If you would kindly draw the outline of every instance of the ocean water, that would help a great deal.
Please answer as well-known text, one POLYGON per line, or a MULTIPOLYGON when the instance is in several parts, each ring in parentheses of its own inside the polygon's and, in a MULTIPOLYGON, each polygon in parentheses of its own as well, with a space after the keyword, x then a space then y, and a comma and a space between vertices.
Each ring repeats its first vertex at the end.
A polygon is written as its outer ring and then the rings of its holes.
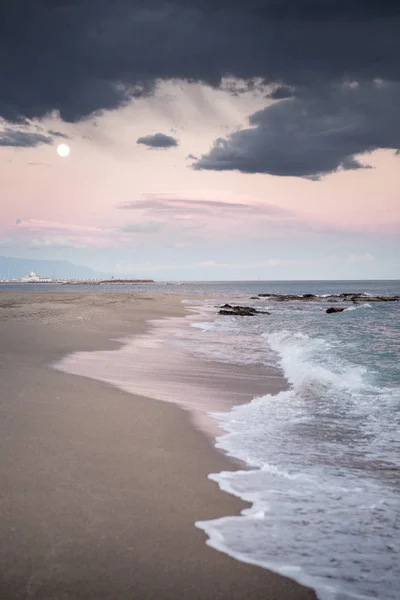
POLYGON ((266 394, 245 405, 234 407, 230 412, 213 414, 224 433, 215 441, 218 447, 243 462, 243 469, 209 475, 222 489, 253 503, 242 515, 196 523, 208 534, 208 544, 240 560, 269 568, 314 588, 322 600, 349 600, 353 598, 393 600, 400 597, 400 303, 368 303, 368 295, 400 295, 400 282, 278 282, 274 284, 254 282, 246 284, 218 284, 213 288, 199 285, 198 293, 206 290, 212 296, 203 303, 205 319, 192 324, 192 333, 176 341, 192 354, 239 364, 260 364, 280 367, 289 384, 288 389, 273 396, 266 394), (239 295, 244 303, 267 310, 272 314, 247 317, 216 316, 215 302, 239 295), (327 315, 324 294, 363 291, 366 300, 357 306, 349 302, 344 313, 327 315), (322 295, 318 301, 276 302, 262 299, 249 301, 249 297, 261 292, 313 293, 322 295))
POLYGON ((259 293, 310 293, 323 294, 347 292, 366 292, 372 289, 374 293, 385 295, 398 294, 400 282, 387 280, 381 281, 347 281, 212 281, 199 281, 181 282, 173 281, 157 282, 146 284, 115 284, 69 285, 54 283, 50 284, 20 283, 0 284, 0 289, 20 290, 67 291, 101 292, 105 291, 116 292, 131 291, 178 294, 189 297, 198 294, 216 298, 243 297, 255 296, 259 293))
MULTIPOLYGON (((204 282, 93 286, 92 291, 136 291, 182 294, 182 300, 194 313, 191 325, 176 329, 161 341, 193 357, 239 365, 256 365, 268 372, 279 372, 286 381, 283 391, 271 396, 267 390, 250 402, 213 415, 222 433, 216 440, 217 447, 240 461, 244 467, 209 475, 221 488, 251 503, 252 507, 241 514, 195 524, 207 533, 209 545, 238 559, 276 571, 314 588, 321 600, 379 599, 399 600, 400 593, 400 302, 380 303, 367 302, 370 295, 400 295, 400 281, 316 282, 204 282), (344 313, 326 315, 326 294, 361 291, 365 297, 359 305, 348 303, 344 313), (218 316, 216 306, 232 300, 272 313, 251 317, 218 316), (249 299, 260 293, 319 294, 319 300, 280 302, 263 299, 249 299), (205 299, 193 298, 201 294, 205 299)), ((105 371, 111 383, 137 391, 138 380, 132 365, 134 346, 126 346, 120 353, 113 372, 111 352, 99 352, 95 356, 77 355, 64 360, 66 371, 105 379, 105 371), (107 362, 107 370, 100 368, 102 356, 107 362)), ((63 291, 91 290, 86 286, 62 286, 63 291)), ((142 391, 152 397, 152 389, 142 391)), ((205 411, 210 403, 204 398, 205 411)))

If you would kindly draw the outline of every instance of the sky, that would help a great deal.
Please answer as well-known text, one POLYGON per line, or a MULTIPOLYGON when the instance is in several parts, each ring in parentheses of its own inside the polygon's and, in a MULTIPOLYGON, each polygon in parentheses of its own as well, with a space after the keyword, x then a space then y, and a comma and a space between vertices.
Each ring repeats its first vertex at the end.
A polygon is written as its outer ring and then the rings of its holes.
POLYGON ((0 6, 0 56, 0 105, 0 255, 33 259, 67 260, 121 277, 138 276, 164 280, 307 279, 397 279, 400 275, 400 7, 397 1, 347 0, 191 0, 145 0, 16 0, 0 6), (63 158, 56 151, 59 144, 67 144, 71 153, 63 158))

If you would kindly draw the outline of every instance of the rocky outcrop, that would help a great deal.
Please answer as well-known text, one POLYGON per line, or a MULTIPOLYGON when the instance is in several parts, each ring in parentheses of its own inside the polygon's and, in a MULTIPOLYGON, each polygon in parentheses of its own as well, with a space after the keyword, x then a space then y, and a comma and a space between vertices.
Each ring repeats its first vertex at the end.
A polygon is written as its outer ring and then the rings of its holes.
POLYGON ((271 314, 266 311, 260 311, 252 307, 246 306, 232 306, 228 304, 223 304, 225 305, 221 306, 218 314, 222 315, 245 316, 253 316, 257 314, 271 314))
POLYGON ((330 314, 333 313, 337 313, 342 312, 346 309, 343 307, 329 307, 326 311, 326 313, 330 314))
POLYGON ((400 301, 400 296, 366 296, 360 293, 342 293, 336 296, 331 296, 327 297, 327 301, 334 297, 340 298, 342 301, 357 302, 383 302, 400 301))
POLYGON ((272 293, 270 294, 264 293, 257 296, 260 298, 264 298, 272 300, 280 301, 299 300, 308 300, 317 298, 317 297, 311 294, 302 295, 288 294, 280 294, 272 293))
POLYGON ((259 294, 258 297, 276 301, 312 301, 317 300, 321 301, 334 302, 340 301, 345 302, 387 302, 400 301, 400 296, 367 296, 361 293, 355 293, 346 293, 334 294, 324 297, 313 294, 293 295, 295 294, 281 294, 273 293, 269 294, 265 293, 259 294))

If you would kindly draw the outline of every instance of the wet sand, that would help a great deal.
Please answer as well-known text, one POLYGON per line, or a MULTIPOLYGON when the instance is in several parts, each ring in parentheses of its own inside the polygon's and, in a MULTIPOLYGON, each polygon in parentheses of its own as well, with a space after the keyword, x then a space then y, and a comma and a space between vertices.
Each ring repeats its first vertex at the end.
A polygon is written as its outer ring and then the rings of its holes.
POLYGON ((146 320, 165 316, 176 317, 183 315, 182 297, 147 295, 137 293, 7 292, 0 293, 0 478, 1 484, 0 599, 70 600, 177 599, 219 599, 312 600, 314 593, 285 578, 260 568, 241 563, 208 547, 203 532, 194 526, 194 522, 240 512, 246 506, 240 500, 220 491, 216 484, 206 478, 209 473, 234 468, 229 460, 213 448, 206 436, 192 426, 189 413, 172 404, 125 392, 105 383, 55 370, 50 365, 71 352, 118 349, 122 345, 109 339, 146 334, 146 320))

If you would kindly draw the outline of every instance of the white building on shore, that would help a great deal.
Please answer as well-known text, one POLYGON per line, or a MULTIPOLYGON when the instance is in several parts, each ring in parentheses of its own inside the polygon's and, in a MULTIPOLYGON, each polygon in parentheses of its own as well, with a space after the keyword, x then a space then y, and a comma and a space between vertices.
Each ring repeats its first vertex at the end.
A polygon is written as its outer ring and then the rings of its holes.
POLYGON ((52 278, 48 277, 43 277, 39 275, 32 271, 27 275, 23 277, 19 280, 23 283, 52 283, 52 278))

